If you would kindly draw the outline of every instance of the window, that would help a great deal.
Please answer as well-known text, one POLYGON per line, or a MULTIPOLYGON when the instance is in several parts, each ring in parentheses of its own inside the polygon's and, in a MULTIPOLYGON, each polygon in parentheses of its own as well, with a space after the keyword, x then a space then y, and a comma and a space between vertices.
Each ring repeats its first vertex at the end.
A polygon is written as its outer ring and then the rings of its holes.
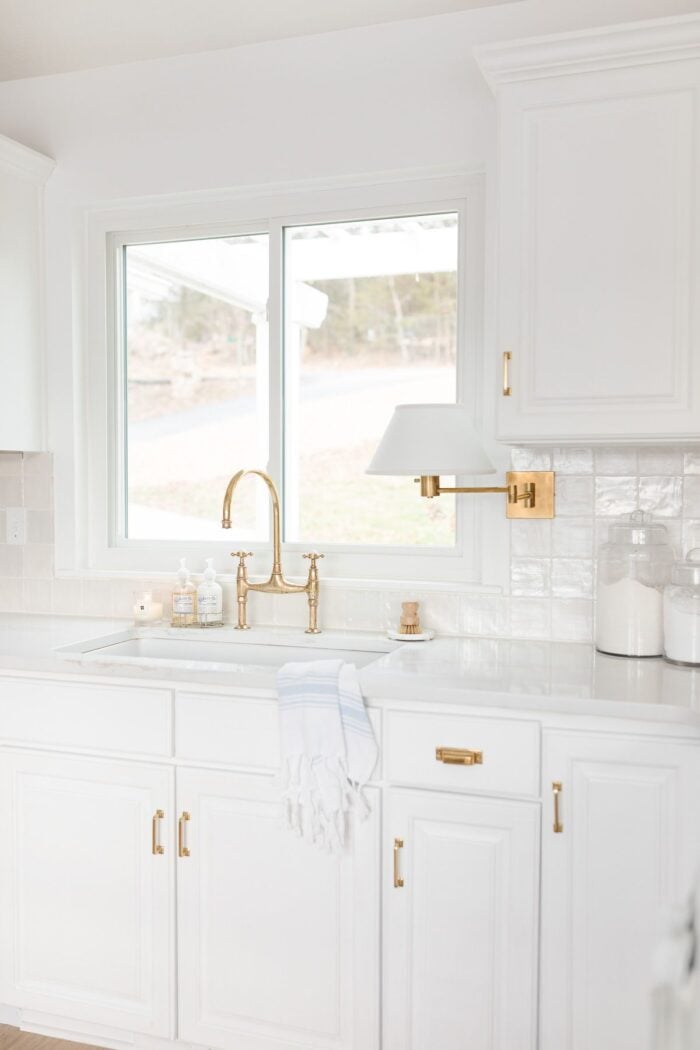
MULTIPOLYGON (((124 475, 124 538, 139 540, 210 540, 219 538, 221 495, 232 472, 242 467, 267 467, 271 442, 270 419, 283 434, 283 515, 285 540, 310 545, 408 546, 455 547, 456 531, 454 497, 446 496, 427 505, 402 478, 369 478, 364 471, 397 403, 457 400, 458 216, 452 212, 284 227, 280 267, 285 277, 280 305, 284 335, 280 381, 272 386, 268 331, 270 272, 269 236, 265 233, 124 245, 124 475)), ((250 496, 236 506, 236 532, 244 541, 265 541, 269 530, 265 489, 250 486, 250 496)))
MULTIPOLYGON (((221 499, 234 464, 266 465, 268 458, 268 366, 267 321, 269 246, 266 234, 124 246, 125 330, 124 407, 125 411, 124 536, 141 540, 219 539, 221 499)), ((267 508, 256 499, 241 502, 237 521, 242 539, 267 539, 267 508)))
POLYGON ((288 540, 328 544, 455 546, 454 496, 428 504, 419 500, 405 478, 367 477, 364 472, 398 402, 456 401, 458 216, 454 213, 290 227, 285 230, 285 521, 288 540))
POLYGON ((264 468, 276 481, 283 507, 284 570, 292 577, 305 572, 301 554, 315 547, 327 554, 322 577, 481 583, 497 559, 494 524, 482 529, 486 501, 420 500, 411 479, 369 477, 364 471, 396 404, 404 402, 480 400, 483 180, 480 175, 440 174, 424 178, 357 180, 354 185, 328 184, 182 195, 89 211, 85 220, 83 373, 85 378, 84 442, 72 476, 67 472, 69 433, 65 430, 65 456, 56 458, 61 501, 57 517, 57 558, 66 570, 172 572, 179 556, 188 555, 195 570, 205 555, 214 557, 218 572, 232 572, 231 550, 244 546, 257 554, 251 568, 256 577, 268 569, 270 511, 267 491, 255 478, 245 479, 236 492, 231 533, 219 528, 225 484, 238 468, 264 468), (484 558, 484 536, 495 549, 484 558))

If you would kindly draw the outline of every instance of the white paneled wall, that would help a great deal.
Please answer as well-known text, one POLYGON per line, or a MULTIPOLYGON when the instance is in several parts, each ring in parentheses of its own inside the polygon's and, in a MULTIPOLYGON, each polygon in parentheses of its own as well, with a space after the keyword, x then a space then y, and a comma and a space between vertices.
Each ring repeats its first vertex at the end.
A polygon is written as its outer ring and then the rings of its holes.
MULTIPOLYGON (((510 595, 485 594, 421 585, 365 585, 361 582, 326 581, 322 591, 321 614, 324 627, 377 631, 397 622, 402 599, 420 599, 424 624, 444 634, 570 641, 592 640, 595 550, 605 540, 610 520, 640 507, 664 523, 679 554, 700 543, 700 451, 674 447, 514 449, 512 457, 514 469, 554 469, 557 474, 557 515, 553 521, 515 521, 511 522, 510 595)), ((0 611, 129 617, 136 592, 149 585, 167 605, 171 580, 162 578, 55 578, 53 564, 52 472, 50 455, 42 454, 0 453, 0 611), (7 544, 6 509, 14 507, 27 508, 27 542, 22 545, 7 544)), ((251 594, 251 622, 302 627, 305 623, 306 604, 303 599, 251 594)), ((225 586, 226 612, 230 616, 235 605, 235 585, 225 586)))

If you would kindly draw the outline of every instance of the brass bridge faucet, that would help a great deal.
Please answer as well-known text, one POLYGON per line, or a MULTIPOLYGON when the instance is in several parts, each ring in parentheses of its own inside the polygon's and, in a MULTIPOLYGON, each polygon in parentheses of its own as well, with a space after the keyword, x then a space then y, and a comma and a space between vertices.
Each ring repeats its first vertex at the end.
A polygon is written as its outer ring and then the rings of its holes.
POLYGON ((237 573, 237 630, 249 630, 247 619, 247 599, 249 591, 277 594, 291 594, 304 593, 308 596, 309 623, 306 633, 313 634, 321 633, 318 624, 319 579, 317 561, 325 556, 314 552, 302 555, 310 561, 307 584, 294 584, 285 580, 281 565, 281 538, 279 497, 274 482, 265 472, 258 470, 241 470, 232 477, 227 487, 223 502, 222 525, 224 529, 231 529, 231 508, 234 492, 240 480, 247 475, 256 475, 264 481, 270 493, 273 517, 273 564, 269 579, 263 583, 253 584, 248 581, 246 560, 253 552, 237 551, 230 556, 239 558, 237 573))

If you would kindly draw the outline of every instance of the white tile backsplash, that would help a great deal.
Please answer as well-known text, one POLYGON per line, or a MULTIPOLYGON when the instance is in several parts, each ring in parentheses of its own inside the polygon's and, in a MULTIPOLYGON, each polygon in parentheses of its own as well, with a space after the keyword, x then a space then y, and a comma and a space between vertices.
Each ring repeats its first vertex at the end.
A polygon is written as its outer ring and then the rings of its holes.
POLYGON ((680 517, 683 500, 683 481, 682 477, 664 476, 645 476, 639 478, 639 508, 650 513, 655 517, 676 518, 680 517))
POLYGON ((560 516, 585 516, 593 513, 594 486, 594 477, 584 476, 569 476, 563 475, 556 478, 556 513, 560 516))
MULTIPOLYGON (((398 623, 401 600, 420 600, 423 625, 442 633, 531 640, 592 641, 595 552, 615 517, 640 507, 663 522, 679 554, 700 545, 700 450, 671 447, 623 448, 591 448, 583 447, 513 448, 513 469, 556 470, 556 514, 554 521, 514 520, 510 525, 510 593, 482 593, 396 584, 369 585, 332 583, 324 587, 319 611, 322 627, 380 630, 398 623)), ((54 578, 51 456, 39 453, 0 453, 0 610, 130 617, 136 591, 149 585, 169 615, 170 586, 162 580, 54 578), (18 547, 6 544, 5 510, 15 505, 27 508, 27 543, 18 547)), ((249 608, 252 623, 306 626, 306 602, 252 593, 249 608)), ((227 618, 235 620, 235 583, 226 580, 224 588, 227 618)))
POLYGON ((684 456, 682 450, 672 447, 663 447, 639 448, 638 455, 638 472, 639 476, 648 475, 681 475, 683 471, 684 456))
POLYGON ((554 448, 552 455, 552 469, 559 474, 576 475, 585 475, 593 473, 593 450, 589 448, 567 448, 554 448))
POLYGON ((552 596, 562 598, 591 598, 593 589, 593 559, 555 558, 552 560, 551 575, 551 590, 552 596))
POLYGON ((541 558, 511 558, 511 594, 519 596, 544 596, 550 594, 551 582, 551 563, 549 559, 541 558))
POLYGON ((636 475, 638 471, 638 457, 636 449, 604 448, 596 448, 594 454, 594 472, 600 476, 615 476, 636 475))
POLYGON ((632 512, 638 506, 639 484, 639 479, 635 477, 613 476, 604 476, 595 478, 595 515, 602 517, 617 517, 632 512))
POLYGON ((511 555, 515 557, 540 556, 549 556, 552 549, 552 522, 548 520, 520 520, 514 519, 511 523, 510 531, 511 535, 511 555))
POLYGON ((683 497, 682 514, 684 518, 700 518, 700 475, 689 475, 684 477, 683 486, 683 497))
POLYGON ((571 518, 557 517, 551 523, 551 552, 554 557, 573 558, 592 558, 594 545, 594 518, 571 518))

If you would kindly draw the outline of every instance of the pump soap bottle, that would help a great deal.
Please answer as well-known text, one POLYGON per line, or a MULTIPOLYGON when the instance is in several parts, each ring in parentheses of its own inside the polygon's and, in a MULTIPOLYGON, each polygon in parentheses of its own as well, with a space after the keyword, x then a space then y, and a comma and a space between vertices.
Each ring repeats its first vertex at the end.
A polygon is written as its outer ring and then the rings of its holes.
POLYGON ((197 601, 197 591, 190 579, 190 575, 185 563, 185 558, 181 558, 178 573, 178 583, 172 594, 172 627, 187 627, 196 623, 197 601))
POLYGON ((216 573, 213 566, 213 558, 207 558, 202 581, 197 589, 197 599, 198 621, 201 626, 221 626, 223 622, 223 598, 222 587, 216 580, 216 573))

